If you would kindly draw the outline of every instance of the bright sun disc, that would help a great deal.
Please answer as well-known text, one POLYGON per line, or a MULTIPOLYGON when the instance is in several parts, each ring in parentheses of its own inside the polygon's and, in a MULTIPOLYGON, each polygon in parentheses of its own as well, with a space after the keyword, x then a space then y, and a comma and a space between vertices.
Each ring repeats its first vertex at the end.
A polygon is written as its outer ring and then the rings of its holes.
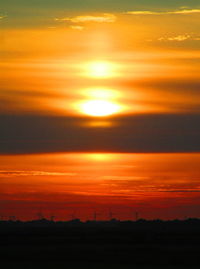
POLYGON ((100 100, 91 100, 86 102, 82 105, 82 109, 85 114, 93 116, 107 116, 115 113, 119 110, 119 106, 116 104, 112 103, 108 101, 100 100))

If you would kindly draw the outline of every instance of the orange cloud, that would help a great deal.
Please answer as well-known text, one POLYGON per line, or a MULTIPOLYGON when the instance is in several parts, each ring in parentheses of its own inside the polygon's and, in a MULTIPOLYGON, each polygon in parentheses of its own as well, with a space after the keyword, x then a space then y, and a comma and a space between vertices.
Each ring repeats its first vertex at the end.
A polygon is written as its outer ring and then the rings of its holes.
POLYGON ((0 171, 0 177, 5 176, 74 176, 78 174, 75 173, 67 173, 55 172, 39 171, 6 171, 2 170, 4 171, 0 171))
POLYGON ((71 29, 76 30, 82 31, 84 28, 83 26, 77 25, 74 25, 70 26, 71 29))
POLYGON ((186 14, 196 14, 200 13, 200 9, 182 9, 182 10, 166 11, 157 12, 151 11, 130 11, 126 12, 126 14, 133 15, 171 15, 175 14, 179 15, 186 14))
POLYGON ((188 34, 182 34, 184 35, 180 35, 171 37, 162 37, 157 40, 162 41, 176 41, 183 42, 181 41, 191 40, 196 41, 200 40, 200 37, 195 37, 188 34))
POLYGON ((72 17, 61 18, 57 18, 54 20, 59 21, 68 21, 74 23, 85 23, 89 22, 102 23, 112 23, 116 21, 116 16, 113 14, 108 13, 104 13, 104 14, 98 16, 90 15, 84 15, 72 17))
POLYGON ((1 20, 7 17, 8 16, 2 16, 1 14, 0 19, 1 20))

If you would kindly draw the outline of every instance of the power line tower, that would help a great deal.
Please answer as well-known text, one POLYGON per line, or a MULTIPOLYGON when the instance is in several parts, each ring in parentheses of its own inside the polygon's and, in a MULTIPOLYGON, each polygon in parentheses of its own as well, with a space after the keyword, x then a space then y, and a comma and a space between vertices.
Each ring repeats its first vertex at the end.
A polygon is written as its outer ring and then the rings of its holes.
POLYGON ((109 219, 110 220, 112 220, 115 215, 110 209, 108 213, 109 219))
POLYGON ((135 212, 135 221, 138 221, 139 217, 139 212, 135 212))
POLYGON ((51 216, 50 217, 50 221, 54 222, 55 220, 55 216, 53 215, 51 216))
POLYGON ((95 211, 94 212, 93 217, 94 221, 97 221, 97 218, 100 214, 95 211))
POLYGON ((75 211, 71 214, 72 220, 75 219, 76 219, 76 212, 75 211))
POLYGON ((76 212, 74 210, 72 214, 70 214, 71 220, 75 220, 76 218, 76 212))
POLYGON ((44 217, 42 213, 43 212, 38 212, 37 214, 38 220, 40 220, 44 219, 44 217))

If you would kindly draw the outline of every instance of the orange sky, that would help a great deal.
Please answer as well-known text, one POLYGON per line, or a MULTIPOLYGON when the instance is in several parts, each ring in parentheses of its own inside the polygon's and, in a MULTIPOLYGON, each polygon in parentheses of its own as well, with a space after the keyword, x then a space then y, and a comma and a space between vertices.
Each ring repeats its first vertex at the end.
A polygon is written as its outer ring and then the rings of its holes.
POLYGON ((1 184, 1 214, 6 217, 13 215, 23 219, 37 218, 37 213, 41 211, 48 218, 52 215, 56 215, 58 219, 71 219, 70 215, 74 214, 83 220, 92 218, 94 211, 98 211, 100 219, 108 219, 109 210, 111 210, 116 217, 122 219, 133 219, 134 213, 138 211, 143 218, 171 218, 198 217, 199 213, 198 208, 200 204, 199 193, 200 189, 199 180, 199 168, 200 154, 54 154, 48 155, 37 155, 5 156, 0 158, 1 164, 0 176, 1 184))
MULTIPOLYGON (((2 113, 68 115, 84 115, 84 111, 78 106, 81 102, 85 102, 92 97, 84 93, 89 90, 93 92, 96 88, 106 91, 115 91, 119 96, 112 101, 120 105, 119 114, 152 113, 178 113, 199 112, 200 102, 198 87, 199 75, 199 38, 197 29, 199 25, 199 14, 193 13, 191 8, 189 14, 175 15, 168 14, 154 15, 140 15, 120 13, 86 13, 62 17, 51 18, 54 26, 5 28, 2 33, 2 54, 1 71, 2 86, 0 97, 4 102, 1 108, 2 113), (99 63, 105 67, 103 73, 96 67, 99 63)), ((1 18, 5 25, 9 22, 9 18, 1 18)))
POLYGON ((107 218, 109 210, 113 211, 116 217, 123 219, 132 218, 137 210, 145 218, 171 218, 198 217, 200 207, 199 192, 200 173, 199 169, 200 135, 200 77, 199 73, 200 61, 199 5, 193 0, 188 5, 186 0, 180 5, 179 1, 171 1, 143 0, 138 3, 127 1, 94 1, 85 7, 79 0, 59 1, 55 7, 55 2, 43 0, 36 4, 32 1, 19 1, 18 6, 13 0, 9 0, 0 5, 1 46, 0 84, 0 215, 8 218, 11 214, 23 219, 34 218, 40 210, 47 217, 53 214, 58 218, 67 219, 73 214, 83 219, 91 218, 95 210, 99 212, 101 220, 107 218))

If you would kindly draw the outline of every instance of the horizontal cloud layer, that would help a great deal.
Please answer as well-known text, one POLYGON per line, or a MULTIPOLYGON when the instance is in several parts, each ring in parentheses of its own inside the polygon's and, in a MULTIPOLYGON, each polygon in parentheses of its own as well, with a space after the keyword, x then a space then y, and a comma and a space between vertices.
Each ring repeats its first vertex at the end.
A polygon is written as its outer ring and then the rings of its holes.
POLYGON ((180 9, 182 10, 166 11, 150 11, 146 10, 140 11, 127 11, 126 14, 135 15, 174 15, 191 14, 198 14, 200 13, 200 9, 180 9))
POLYGON ((0 178, 3 177, 13 177, 20 176, 18 177, 25 176, 74 176, 77 174, 75 173, 71 173, 57 172, 41 171, 16 171, 4 170, 0 170, 0 178))
POLYGON ((103 125, 94 128, 98 124, 91 124, 99 120, 91 118, 61 117, 39 116, 0 116, 1 131, 0 136, 0 154, 14 154, 52 152, 200 152, 200 124, 200 115, 191 114, 185 115, 167 114, 165 115, 139 115, 116 118, 108 119, 110 128, 103 125))
POLYGON ((91 15, 84 15, 72 17, 58 18, 54 19, 57 21, 68 21, 74 23, 85 23, 89 22, 104 23, 111 23, 116 21, 116 16, 113 14, 105 13, 101 15, 95 15, 97 16, 91 15))

